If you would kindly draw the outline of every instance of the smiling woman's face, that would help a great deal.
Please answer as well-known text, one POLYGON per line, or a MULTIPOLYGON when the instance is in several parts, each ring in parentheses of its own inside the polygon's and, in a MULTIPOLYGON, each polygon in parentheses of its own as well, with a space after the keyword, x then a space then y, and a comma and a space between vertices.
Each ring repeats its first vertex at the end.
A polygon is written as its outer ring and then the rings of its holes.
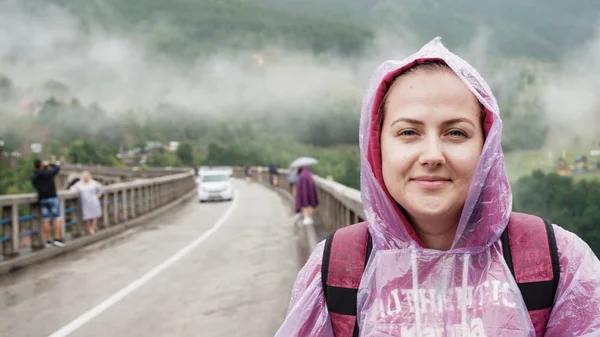
MULTIPOLYGON (((478 100, 457 75, 449 69, 417 70, 400 76, 392 85, 386 97, 381 134, 382 173, 386 187, 391 195, 405 210, 414 226, 420 222, 437 222, 458 221, 484 144, 484 140, 480 117, 480 106, 478 100)), ((435 228, 429 228, 425 230, 435 232, 435 228)))

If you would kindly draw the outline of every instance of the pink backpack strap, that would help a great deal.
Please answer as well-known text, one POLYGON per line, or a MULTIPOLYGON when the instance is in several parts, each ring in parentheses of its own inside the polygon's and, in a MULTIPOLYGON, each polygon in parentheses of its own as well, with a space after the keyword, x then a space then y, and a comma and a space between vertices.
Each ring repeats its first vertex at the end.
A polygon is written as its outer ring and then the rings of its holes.
POLYGON ((358 336, 358 326, 356 318, 357 312, 357 295, 360 282, 372 248, 372 242, 366 222, 356 224, 339 229, 330 235, 325 242, 321 273, 322 273, 322 282, 327 306, 335 337, 349 337, 358 336))
POLYGON ((518 285, 536 331, 536 337, 540 337, 544 335, 553 304, 559 281, 560 271, 556 241, 552 225, 549 221, 535 216, 521 213, 512 212, 507 228, 502 236, 503 251, 505 260, 518 285))

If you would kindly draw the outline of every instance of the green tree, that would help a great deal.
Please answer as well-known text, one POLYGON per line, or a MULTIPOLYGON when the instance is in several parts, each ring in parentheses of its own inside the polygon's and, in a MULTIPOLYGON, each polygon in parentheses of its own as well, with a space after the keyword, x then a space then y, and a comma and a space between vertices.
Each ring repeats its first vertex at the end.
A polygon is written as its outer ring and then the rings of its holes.
POLYGON ((85 140, 79 140, 71 143, 69 147, 69 155, 72 159, 76 158, 78 163, 87 164, 117 165, 118 161, 116 158, 116 150, 109 145, 96 142, 97 143, 85 140))
POLYGON ((168 167, 166 166, 174 167, 181 166, 181 162, 176 154, 164 151, 158 151, 151 154, 148 159, 148 165, 154 167, 168 167))
POLYGON ((530 175, 519 179, 513 188, 514 204, 514 211, 524 212, 544 217, 561 226, 576 233, 600 256, 600 207, 598 203, 600 199, 600 181, 584 181, 576 182, 570 177, 562 177, 555 174, 546 174, 540 171, 535 171, 530 175))
POLYGON ((12 97, 13 93, 13 84, 10 78, 0 73, 0 99, 4 100, 8 100, 12 97))
POLYGON ((177 150, 177 156, 182 164, 189 167, 194 165, 194 151, 192 145, 186 142, 180 144, 177 150))

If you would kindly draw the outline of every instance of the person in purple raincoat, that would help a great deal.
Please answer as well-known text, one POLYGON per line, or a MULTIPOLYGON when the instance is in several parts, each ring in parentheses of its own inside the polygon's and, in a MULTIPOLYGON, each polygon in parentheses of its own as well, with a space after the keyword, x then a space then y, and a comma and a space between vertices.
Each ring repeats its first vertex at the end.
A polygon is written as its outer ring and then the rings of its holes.
MULTIPOLYGON (((375 71, 363 102, 360 125, 361 191, 364 212, 373 246, 359 285, 356 304, 358 335, 376 337, 437 336, 536 336, 534 327, 518 287, 505 261, 500 240, 512 211, 512 195, 505 169, 501 141, 502 122, 496 100, 486 82, 472 66, 444 47, 437 37, 403 61, 386 61, 375 71), (445 295, 459 293, 454 289, 474 290, 469 302, 464 296, 462 301, 445 295)), ((545 337, 584 336, 600 336, 600 262, 586 243, 576 235, 553 224, 561 275, 545 329, 545 337)), ((321 268, 324 246, 323 241, 315 249, 296 279, 286 319, 276 333, 276 337, 335 337, 323 290, 321 268)))
POLYGON ((295 205, 296 213, 302 212, 303 221, 301 222, 305 225, 309 225, 313 224, 313 211, 318 206, 317 189, 311 171, 307 165, 299 169, 296 191, 296 198, 295 205))

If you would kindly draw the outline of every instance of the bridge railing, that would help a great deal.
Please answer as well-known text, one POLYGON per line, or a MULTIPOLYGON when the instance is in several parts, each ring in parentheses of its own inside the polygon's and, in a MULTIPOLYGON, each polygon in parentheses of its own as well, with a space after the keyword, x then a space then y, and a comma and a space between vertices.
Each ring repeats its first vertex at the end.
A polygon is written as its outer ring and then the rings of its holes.
POLYGON ((78 176, 81 171, 86 170, 90 172, 94 179, 101 182, 106 185, 130 181, 142 178, 155 178, 180 173, 190 172, 191 168, 152 168, 136 167, 132 168, 100 166, 88 166, 77 164, 62 163, 60 171, 55 181, 58 188, 66 188, 71 181, 78 176))
MULTIPOLYGON (((316 214, 322 222, 327 232, 332 232, 339 228, 360 222, 365 218, 361 198, 360 191, 346 186, 334 181, 331 178, 327 179, 314 175, 314 179, 317 187, 317 193, 320 204, 316 210, 316 214)), ((253 167, 253 180, 270 184, 268 168, 262 167, 253 167)), ((286 189, 291 193, 288 180, 288 169, 278 169, 278 187, 286 189)), ((236 167, 233 172, 236 177, 244 177, 243 168, 236 167)))
MULTIPOLYGON (((144 215, 189 194, 196 189, 196 182, 193 173, 189 169, 187 173, 178 173, 150 179, 140 179, 128 182, 114 184, 106 186, 101 201, 103 212, 102 218, 98 221, 98 232, 144 215)), ((30 252, 44 249, 44 244, 41 213, 38 199, 36 194, 22 194, 18 195, 6 195, 0 196, 0 243, 2 250, 1 255, 5 261, 30 252)), ((67 241, 72 240, 85 236, 84 223, 81 218, 78 194, 74 191, 61 191, 57 193, 61 201, 61 213, 63 220, 63 236, 67 241)))
POLYGON ((176 167, 168 168, 128 167, 94 166, 88 166, 84 165, 63 163, 61 166, 61 170, 69 172, 80 172, 87 169, 93 175, 95 174, 107 176, 116 176, 138 178, 152 178, 170 175, 177 173, 186 173, 192 170, 189 168, 180 168, 176 167))
POLYGON ((314 178, 316 183, 318 196, 320 204, 316 211, 319 217, 323 223, 327 232, 332 232, 339 228, 363 221, 365 217, 362 206, 360 191, 346 186, 335 181, 315 176, 314 178))

